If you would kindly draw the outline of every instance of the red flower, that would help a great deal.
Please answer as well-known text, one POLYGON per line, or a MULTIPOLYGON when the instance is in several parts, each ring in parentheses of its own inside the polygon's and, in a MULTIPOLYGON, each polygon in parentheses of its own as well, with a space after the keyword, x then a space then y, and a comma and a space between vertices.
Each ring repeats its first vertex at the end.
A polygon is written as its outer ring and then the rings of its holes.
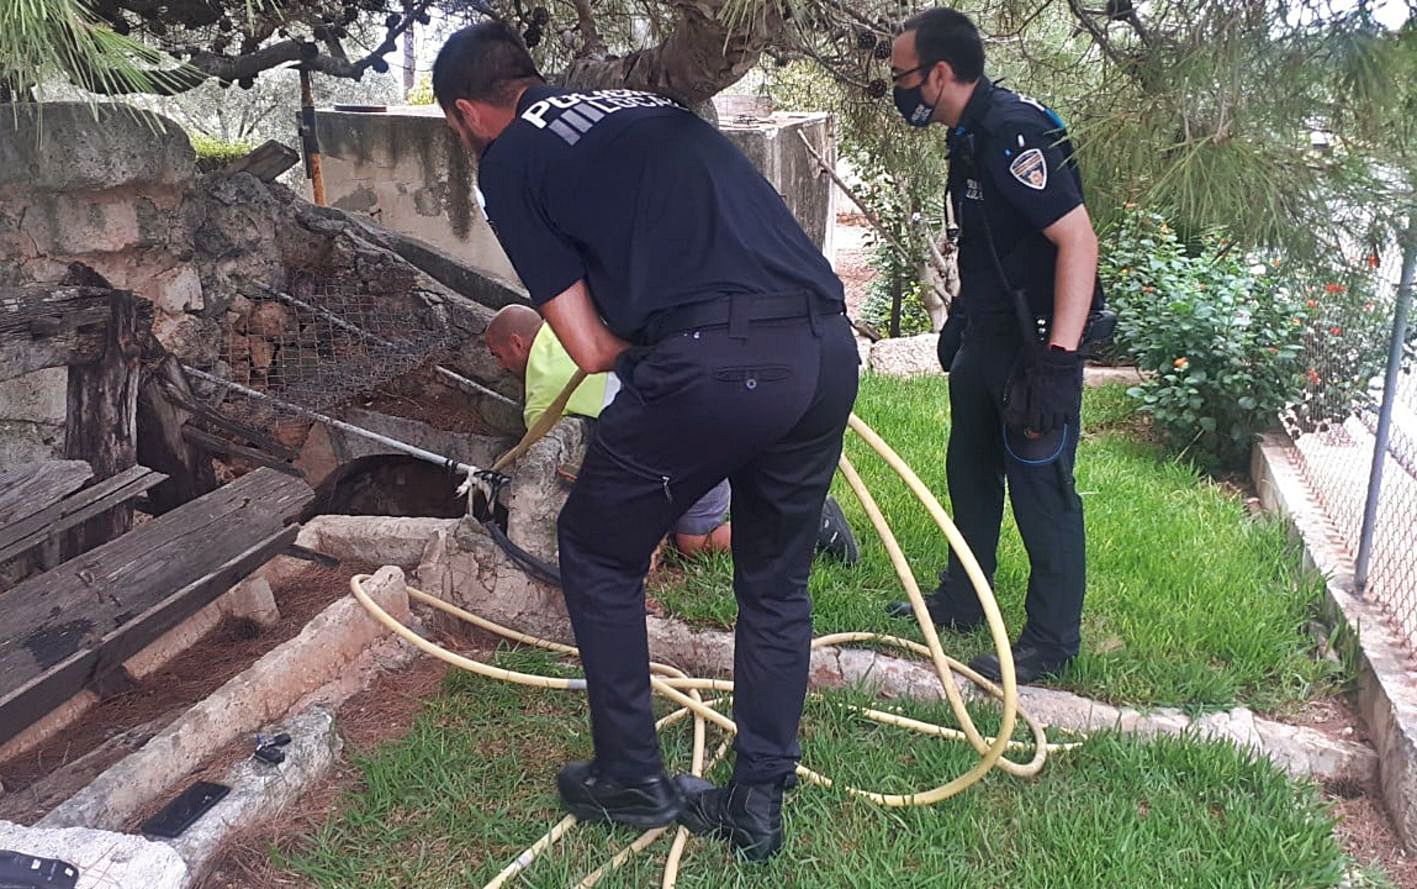
POLYGON ((1306 304, 1308 308, 1316 308, 1318 304, 1317 300, 1309 299, 1311 300, 1307 300, 1306 304))
POLYGON ((1326 292, 1333 294, 1343 293, 1346 289, 1344 285, 1332 282, 1330 282, 1325 285, 1326 292))
POLYGON ((1340 336, 1342 333, 1342 328, 1338 326, 1333 326, 1330 330, 1331 335, 1336 336, 1340 336))
POLYGON ((1321 379, 1315 368, 1310 368, 1307 372, 1307 377, 1311 385, 1318 386, 1321 379))

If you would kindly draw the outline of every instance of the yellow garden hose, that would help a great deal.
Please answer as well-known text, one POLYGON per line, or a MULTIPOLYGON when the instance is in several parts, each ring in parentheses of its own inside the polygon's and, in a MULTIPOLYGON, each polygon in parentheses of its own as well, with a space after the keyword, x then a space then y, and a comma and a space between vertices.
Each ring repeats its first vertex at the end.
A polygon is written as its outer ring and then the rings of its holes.
MULTIPOLYGON (((979 762, 963 774, 939 786, 909 794, 890 794, 842 785, 843 790, 887 807, 933 805, 966 789, 994 768, 1025 778, 1040 772, 1048 752, 1065 749, 1073 745, 1048 745, 1042 724, 1018 708, 1018 694, 1009 641, 997 603, 976 559, 938 501, 908 465, 868 426, 852 413, 848 424, 902 479, 930 514, 964 567, 982 606, 1000 664, 1001 683, 997 685, 945 654, 915 578, 891 528, 849 459, 843 453, 838 466, 883 542, 912 607, 925 643, 871 632, 835 633, 813 639, 812 649, 861 641, 898 648, 930 659, 960 728, 924 722, 876 709, 855 708, 858 714, 877 723, 970 743, 980 755, 979 762), (1000 701, 1002 710, 998 735, 989 738, 977 730, 953 676, 956 671, 1000 701), (1010 741, 1017 718, 1031 727, 1033 743, 1010 741), (1005 750, 1031 748, 1034 755, 1025 763, 1005 758, 1005 750)), ((734 687, 730 680, 691 677, 673 666, 651 662, 651 690, 679 707, 656 723, 657 730, 692 716, 694 722, 691 773, 700 776, 725 756, 736 725, 718 709, 728 702, 734 687), (712 723, 727 734, 714 755, 705 762, 706 724, 712 723), (704 692, 716 693, 719 697, 705 701, 704 692)), ((545 689, 584 690, 586 680, 524 673, 463 657, 423 638, 384 611, 362 588, 369 575, 357 575, 350 580, 353 595, 380 623, 421 650, 448 663, 485 677, 545 689)), ((410 586, 411 600, 437 609, 511 641, 575 657, 575 647, 527 635, 482 618, 410 586)), ((565 817, 483 888, 496 889, 525 869, 576 825, 574 816, 565 817)), ((669 832, 667 827, 647 831, 577 885, 587 888, 669 832)), ((662 887, 674 887, 688 832, 679 827, 666 861, 662 887)), ((836 786, 831 778, 800 764, 796 772, 802 780, 826 787, 836 786)), ((518 455, 535 439, 530 432, 508 458, 518 455)), ((561 407, 580 380, 574 378, 562 392, 561 407)), ((550 424, 537 423, 542 433, 550 424)))

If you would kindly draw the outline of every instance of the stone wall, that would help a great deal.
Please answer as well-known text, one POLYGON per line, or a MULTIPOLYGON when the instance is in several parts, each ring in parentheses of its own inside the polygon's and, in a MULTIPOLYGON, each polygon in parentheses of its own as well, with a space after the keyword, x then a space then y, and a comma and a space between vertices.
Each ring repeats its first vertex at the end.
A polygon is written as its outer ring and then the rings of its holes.
MULTIPOLYGON (((313 206, 282 186, 268 184, 247 173, 196 175, 194 153, 183 130, 169 120, 121 106, 51 103, 19 107, 0 116, 0 286, 59 282, 72 262, 83 262, 118 288, 128 289, 155 304, 153 330, 158 340, 184 363, 225 376, 232 374, 236 341, 254 338, 252 288, 269 287, 305 296, 301 287, 330 285, 369 295, 421 322, 432 320, 478 346, 457 349, 446 361, 464 375, 496 387, 506 387, 499 368, 479 340, 492 308, 520 298, 516 292, 419 243, 336 209, 313 206)), ((0 387, 0 465, 50 458, 61 452, 65 373, 60 369, 25 376, 0 387)), ((491 425, 512 427, 499 403, 490 402, 491 425)))
MULTIPOLYGON (((475 202, 472 192, 476 179, 476 163, 460 145, 436 106, 396 106, 382 112, 350 112, 320 109, 317 118, 327 199, 332 206, 368 215, 390 229, 427 241, 493 278, 520 289, 516 274, 475 202)), ((799 132, 830 162, 836 153, 829 114, 772 113, 738 103, 724 106, 732 111, 720 118, 721 131, 741 149, 776 188, 811 238, 830 257, 835 207, 834 189, 800 141, 799 132)))

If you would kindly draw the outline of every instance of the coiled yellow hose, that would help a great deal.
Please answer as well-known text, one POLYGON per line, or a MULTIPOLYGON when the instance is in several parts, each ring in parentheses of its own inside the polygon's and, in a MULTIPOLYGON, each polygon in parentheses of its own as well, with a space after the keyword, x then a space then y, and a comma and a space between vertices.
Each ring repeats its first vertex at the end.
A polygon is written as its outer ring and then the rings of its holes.
MULTIPOLYGON (((960 728, 924 722, 880 710, 861 708, 856 711, 869 720, 939 737, 969 742, 980 755, 979 762, 965 773, 935 787, 909 794, 889 794, 845 785, 843 790, 888 807, 933 805, 965 790, 995 767, 1015 776, 1030 777, 1042 769, 1047 753, 1074 745, 1048 745, 1043 726, 1018 707, 1018 694, 1009 641, 997 603, 972 552, 935 497, 911 469, 875 431, 853 414, 848 425, 896 472, 924 506, 962 562, 982 606, 1000 664, 1002 681, 998 686, 944 653, 916 580, 885 517, 845 453, 838 466, 882 540, 909 600, 926 643, 870 632, 835 633, 813 639, 812 648, 864 641, 893 647, 930 659, 960 728), (986 737, 977 730, 953 677, 956 671, 1000 701, 1003 709, 997 736, 986 737), (1010 741, 1017 718, 1031 727, 1033 743, 1010 741), (1005 750, 1033 748, 1032 759, 1018 763, 1004 756, 1005 750)), ((689 676, 671 665, 650 663, 652 691, 679 706, 655 724, 658 730, 691 716, 694 722, 691 773, 700 776, 725 756, 730 742, 725 738, 712 758, 704 758, 708 722, 720 727, 731 738, 737 727, 720 709, 732 695, 733 681, 689 676), (717 693, 717 698, 704 700, 703 692, 717 693)), ((452 665, 491 679, 547 689, 584 690, 585 680, 524 673, 494 666, 451 652, 418 635, 383 610, 362 588, 369 575, 357 575, 350 580, 353 595, 380 623, 421 650, 452 665)), ((411 586, 407 592, 413 601, 430 606, 511 641, 574 657, 578 651, 572 646, 524 634, 471 613, 411 586)), ((566 816, 483 888, 496 889, 527 867, 576 825, 575 816, 566 816)), ((647 831, 577 885, 588 888, 671 830, 666 827, 647 831)), ((679 827, 666 861, 662 887, 674 887, 688 832, 679 827)), ((801 780, 827 787, 836 786, 831 778, 800 764, 796 771, 801 780)))

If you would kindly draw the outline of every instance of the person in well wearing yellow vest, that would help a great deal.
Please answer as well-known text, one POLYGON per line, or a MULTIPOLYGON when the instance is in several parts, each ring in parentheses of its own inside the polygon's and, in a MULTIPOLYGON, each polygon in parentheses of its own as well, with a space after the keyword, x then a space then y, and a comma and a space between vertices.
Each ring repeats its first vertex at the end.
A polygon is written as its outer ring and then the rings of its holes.
MULTIPOLYGON (((490 351, 505 370, 523 377, 525 393, 523 415, 525 424, 529 429, 556 399, 577 369, 574 361, 538 312, 526 306, 512 305, 501 309, 489 324, 484 336, 490 351)), ((727 521, 732 491, 726 478, 686 510, 674 527, 674 543, 680 551, 689 554, 730 550, 732 525, 727 521)), ((829 495, 823 509, 816 550, 853 565, 859 558, 858 546, 838 503, 829 495)), ((568 401, 565 414, 596 418, 621 389, 614 372, 588 375, 568 401)))

